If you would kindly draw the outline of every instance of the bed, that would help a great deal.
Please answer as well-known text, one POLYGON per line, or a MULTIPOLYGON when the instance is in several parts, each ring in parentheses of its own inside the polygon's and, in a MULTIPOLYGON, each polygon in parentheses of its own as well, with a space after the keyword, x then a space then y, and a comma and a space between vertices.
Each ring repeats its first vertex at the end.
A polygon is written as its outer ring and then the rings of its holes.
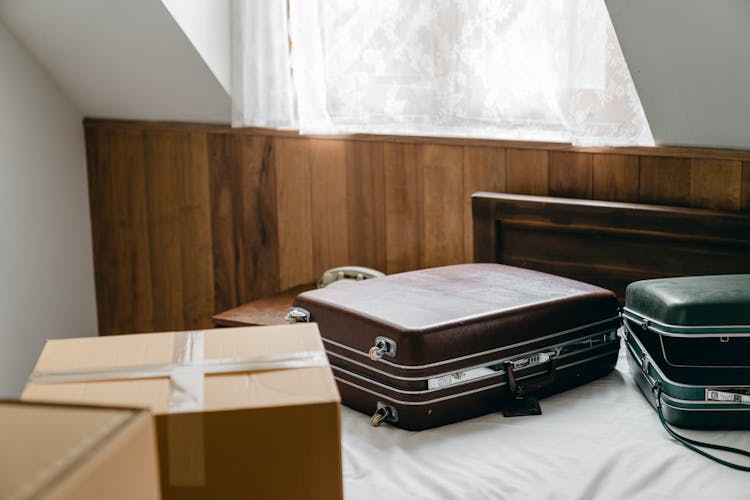
POLYGON ((713 274, 750 273, 750 215, 723 211, 652 205, 491 193, 474 193, 472 203, 475 260, 479 262, 497 262, 549 272, 598 285, 613 290, 623 299, 626 284, 637 280, 672 276, 713 274))
MULTIPOLYGON (((732 470, 703 458, 673 441, 662 428, 654 411, 638 391, 629 373, 623 346, 616 369, 607 376, 586 385, 542 400, 542 416, 506 418, 498 413, 427 431, 410 432, 387 426, 372 428, 367 416, 342 407, 342 433, 345 498, 350 499, 630 499, 750 499, 750 473, 732 470)), ((476 193, 473 198, 475 261, 498 262, 551 272, 611 288, 622 300, 627 282, 661 276, 750 272, 750 216, 709 210, 486 193, 476 193)), ((683 431, 688 436, 750 450, 750 431, 683 431)), ((737 461, 750 466, 750 460, 737 461)))

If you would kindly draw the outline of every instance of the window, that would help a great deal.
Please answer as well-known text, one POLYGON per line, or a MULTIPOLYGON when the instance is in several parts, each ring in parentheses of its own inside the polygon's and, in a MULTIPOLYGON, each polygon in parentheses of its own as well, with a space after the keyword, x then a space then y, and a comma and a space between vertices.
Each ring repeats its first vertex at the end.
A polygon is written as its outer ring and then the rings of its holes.
MULTIPOLYGON (((653 139, 603 0, 409 0, 386 0, 353 2, 346 0, 291 0, 288 20, 281 15, 275 35, 286 41, 287 29, 291 39, 290 71, 283 72, 297 105, 290 106, 288 126, 297 126, 302 133, 362 133, 447 136, 501 139, 572 142, 577 145, 653 145, 653 139)), ((258 124, 256 116, 247 116, 244 124, 258 124)))

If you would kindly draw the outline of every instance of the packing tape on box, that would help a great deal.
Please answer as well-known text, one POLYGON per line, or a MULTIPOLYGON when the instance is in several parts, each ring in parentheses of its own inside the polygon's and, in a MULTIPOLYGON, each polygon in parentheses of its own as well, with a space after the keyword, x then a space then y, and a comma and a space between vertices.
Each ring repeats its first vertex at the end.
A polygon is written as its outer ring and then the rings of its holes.
POLYGON ((200 487, 206 485, 204 428, 203 415, 197 412, 203 410, 204 394, 204 373, 186 367, 199 365, 205 361, 204 350, 204 332, 200 331, 178 332, 174 338, 172 364, 177 367, 170 373, 170 390, 168 404, 168 413, 181 413, 166 419, 168 474, 170 485, 180 487, 200 487))
POLYGON ((233 373, 301 368, 329 365, 324 351, 304 351, 248 358, 204 359, 205 331, 188 331, 174 333, 172 363, 129 366, 35 371, 30 375, 29 382, 43 384, 86 382, 169 377, 168 414, 180 414, 166 419, 167 446, 169 481, 172 486, 199 487, 205 485, 205 463, 203 417, 202 412, 204 405, 204 378, 206 374, 233 373))
MULTIPOLYGON (((51 370, 34 371, 31 375, 28 382, 44 384, 100 381, 170 377, 175 373, 182 374, 186 373, 213 374, 301 368, 329 365, 324 351, 303 351, 248 358, 204 359, 195 352, 196 347, 189 347, 191 354, 182 361, 178 359, 172 363, 115 367, 51 370)), ((202 345, 202 341, 188 338, 194 335, 200 337, 204 332, 196 332, 178 332, 175 338, 175 343, 186 344, 185 351, 175 351, 175 358, 179 358, 178 354, 188 350, 187 343, 197 342, 189 345, 202 345)))

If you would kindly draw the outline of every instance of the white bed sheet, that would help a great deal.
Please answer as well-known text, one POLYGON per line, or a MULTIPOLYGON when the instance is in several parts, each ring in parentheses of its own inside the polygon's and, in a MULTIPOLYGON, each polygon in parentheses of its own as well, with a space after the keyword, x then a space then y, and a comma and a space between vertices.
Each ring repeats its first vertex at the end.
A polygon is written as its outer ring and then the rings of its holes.
MULTIPOLYGON (((661 427, 657 415, 638 390, 629 374, 623 346, 615 372, 581 387, 541 400, 543 415, 507 418, 497 413, 427 431, 410 432, 386 425, 376 429, 369 425, 369 416, 342 407, 342 443, 345 499, 350 500, 372 499, 385 500, 408 499, 629 499, 704 499, 717 500, 750 499, 750 473, 732 470, 698 455, 672 440, 661 427)), ((750 431, 681 431, 694 438, 750 450, 750 431)), ((743 465, 750 465, 750 460, 739 459, 743 465)))

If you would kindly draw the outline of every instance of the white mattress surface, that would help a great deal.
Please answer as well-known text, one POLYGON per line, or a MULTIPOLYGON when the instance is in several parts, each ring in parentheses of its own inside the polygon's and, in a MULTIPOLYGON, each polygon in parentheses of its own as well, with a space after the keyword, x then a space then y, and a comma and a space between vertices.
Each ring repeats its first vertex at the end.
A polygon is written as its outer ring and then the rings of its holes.
MULTIPOLYGON (((349 500, 444 499, 626 499, 630 500, 695 499, 721 500, 750 499, 750 472, 736 471, 715 463, 687 449, 669 437, 662 427, 655 412, 635 386, 626 363, 625 349, 622 345, 616 371, 605 377, 575 389, 541 400, 543 415, 507 418, 497 413, 427 431, 410 432, 386 425, 376 428, 369 426, 369 417, 342 406, 342 444, 345 498, 349 500)), ((696 439, 750 450, 750 431, 695 431, 676 429, 681 433, 696 439)), ((750 460, 716 452, 749 467, 750 460)))

